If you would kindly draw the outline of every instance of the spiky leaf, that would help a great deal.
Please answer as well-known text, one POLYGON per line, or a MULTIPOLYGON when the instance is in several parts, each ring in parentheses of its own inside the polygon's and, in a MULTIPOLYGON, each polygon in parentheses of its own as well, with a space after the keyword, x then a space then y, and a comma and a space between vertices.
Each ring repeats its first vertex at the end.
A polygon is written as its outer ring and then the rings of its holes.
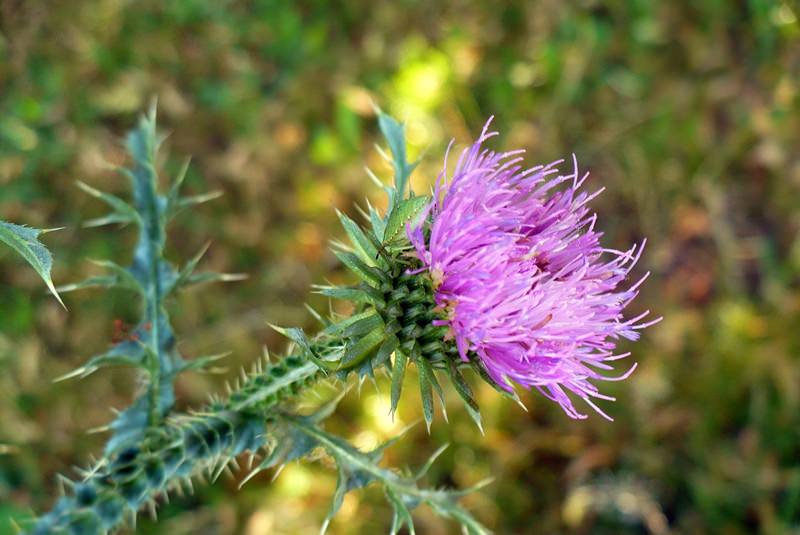
POLYGON ((316 286, 315 289, 317 293, 336 299, 345 300, 357 303, 374 304, 379 302, 380 296, 373 293, 362 287, 349 287, 327 286, 316 286))
POLYGON ((112 212, 105 216, 88 221, 83 225, 86 227, 95 227, 115 223, 120 223, 122 224, 134 222, 141 223, 139 215, 133 206, 116 196, 98 189, 78 180, 77 184, 80 189, 96 198, 100 199, 112 208, 112 212))
POLYGON ((405 229, 407 223, 411 222, 412 224, 423 211, 430 201, 430 198, 425 196, 416 196, 398 202, 390 213, 385 227, 383 239, 385 243, 392 243, 398 238, 405 229))
POLYGON ((306 418, 287 417, 289 424, 313 440, 333 458, 337 466, 338 478, 336 490, 331 508, 322 529, 323 534, 332 518, 341 506, 345 494, 351 490, 364 487, 373 482, 381 485, 395 511, 396 524, 407 525, 412 533, 414 528, 410 510, 423 503, 429 505, 440 515, 456 519, 469 535, 485 535, 489 532, 464 509, 458 505, 457 498, 472 490, 461 491, 434 490, 421 488, 417 485, 416 478, 404 477, 396 472, 379 466, 383 452, 389 444, 382 445, 372 451, 362 452, 341 438, 325 432, 315 423, 306 418))
POLYGON ((343 251, 334 251, 334 253, 340 261, 362 280, 373 285, 378 285, 383 282, 388 282, 387 278, 383 275, 381 271, 374 267, 367 264, 354 253, 343 251))
POLYGON ((462 400, 470 416, 482 432, 483 431, 479 407, 475 399, 471 388, 452 360, 448 360, 448 365, 446 369, 452 384, 462 400))
POLYGON ((434 371, 429 361, 423 357, 417 357, 414 361, 419 371, 420 392, 422 397, 424 417, 429 431, 433 415, 433 409, 432 390, 435 390, 441 404, 442 412, 446 415, 444 392, 437 379, 434 371))
POLYGON ((405 352, 395 350, 395 360, 393 364, 391 378, 390 402, 391 404, 390 411, 393 416, 396 411, 402 391, 402 388, 409 359, 405 352))
POLYGON ((51 277, 52 261, 52 255, 37 238, 46 231, 14 224, 0 220, 0 240, 17 252, 30 264, 43 280, 50 291, 64 307, 63 303, 53 284, 51 277))
POLYGON ((302 329, 298 328, 284 328, 269 324, 272 328, 284 336, 295 342, 300 349, 303 355, 309 360, 313 362, 322 370, 326 372, 335 366, 330 363, 326 362, 316 355, 310 344, 310 342, 302 329))
POLYGON ((130 366, 145 369, 145 351, 143 345, 138 340, 125 340, 115 345, 108 351, 90 358, 85 364, 69 373, 58 378, 57 381, 69 379, 77 377, 82 378, 87 377, 102 367, 113 366, 130 366))
POLYGON ((346 215, 337 210, 340 221, 348 236, 355 252, 363 261, 369 265, 375 265, 376 258, 378 257, 378 252, 370 239, 366 235, 364 230, 356 223, 346 215))
POLYGON ((378 328, 366 334, 355 342, 348 345, 344 355, 340 363, 340 367, 354 367, 363 361, 382 344, 386 336, 382 329, 378 328))
POLYGON ((398 201, 403 199, 409 178, 417 164, 408 162, 406 152, 406 142, 405 138, 404 125, 385 113, 379 110, 378 115, 379 127, 392 153, 392 162, 394 170, 394 189, 389 191, 390 199, 390 209, 395 206, 398 201))

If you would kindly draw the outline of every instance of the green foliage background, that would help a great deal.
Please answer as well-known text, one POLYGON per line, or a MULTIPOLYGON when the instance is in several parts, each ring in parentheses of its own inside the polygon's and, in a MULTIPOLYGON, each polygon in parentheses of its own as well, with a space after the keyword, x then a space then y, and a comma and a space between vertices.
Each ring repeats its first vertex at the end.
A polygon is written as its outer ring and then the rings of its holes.
MULTIPOLYGON (((355 215, 354 202, 384 202, 362 169, 366 164, 384 177, 390 172, 372 148, 378 136, 371 100, 407 121, 413 155, 424 155, 413 185, 424 192, 440 169, 443 149, 452 136, 463 146, 492 114, 501 133, 495 148, 526 148, 532 165, 575 154, 606 192, 595 202, 609 246, 623 247, 646 235, 650 243, 638 271, 653 270, 635 310, 652 309, 666 318, 632 348, 640 367, 630 380, 610 387, 620 400, 607 408, 617 421, 573 422, 539 395, 523 395, 529 413, 482 387, 485 436, 480 435, 455 399, 448 424, 438 418, 430 437, 419 424, 386 456, 392 465, 419 465, 443 442, 453 443, 431 473, 434 484, 467 486, 491 474, 497 481, 465 504, 498 533, 800 533, 800 122, 800 6, 795 2, 758 0, 650 2, 645 0, 497 2, 240 1, 0 0, 0 219, 64 231, 46 236, 56 259, 53 279, 62 285, 96 272, 88 257, 127 261, 134 240, 131 229, 82 229, 79 222, 103 213, 103 207, 73 186, 76 180, 124 194, 125 182, 104 169, 103 161, 123 162, 120 138, 156 95, 161 125, 171 133, 162 173, 175 175, 185 155, 194 156, 187 180, 189 191, 223 190, 222 199, 179 216, 167 249, 173 259, 187 259, 210 239, 207 268, 250 273, 246 282, 205 287, 181 296, 171 310, 184 356, 233 351, 219 375, 186 375, 176 385, 180 406, 197 405, 267 346, 279 351, 285 344, 264 322, 314 327, 305 307, 310 283, 347 278, 325 243, 341 235, 333 208, 355 215)), ((80 382, 51 383, 109 344, 137 314, 125 294, 91 291, 68 295, 66 314, 31 271, 2 249, 0 277, 0 533, 11 533, 7 520, 45 509, 57 491, 56 477, 100 451, 105 437, 85 432, 111 420, 110 407, 123 408, 137 387, 129 371, 103 371, 80 382)), ((288 466, 275 483, 262 476, 236 492, 237 480, 222 481, 163 507, 158 524, 142 519, 139 533, 315 534, 327 509, 336 476, 323 465, 288 466)), ((347 397, 330 427, 366 448, 394 434, 421 414, 415 392, 408 393, 397 420, 387 419, 388 399, 369 385, 347 397)), ((384 532, 391 513, 376 491, 349 495, 330 532, 340 534, 384 532)), ((419 518, 420 533, 449 533, 454 527, 423 512, 419 518)), ((309 303, 323 309, 328 302, 317 295, 309 303)))

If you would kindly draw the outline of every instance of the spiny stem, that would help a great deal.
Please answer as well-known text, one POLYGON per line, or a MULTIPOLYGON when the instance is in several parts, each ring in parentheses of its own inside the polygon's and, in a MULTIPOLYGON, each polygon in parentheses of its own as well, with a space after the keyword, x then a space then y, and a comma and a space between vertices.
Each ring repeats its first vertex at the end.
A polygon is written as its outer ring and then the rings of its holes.
MULTIPOLYGON (((165 419, 160 426, 147 428, 140 442, 110 454, 89 471, 83 481, 76 484, 71 494, 63 496, 48 514, 41 517, 30 533, 34 534, 71 533, 82 535, 98 535, 113 531, 129 517, 177 484, 200 474, 203 470, 231 462, 235 456, 246 451, 255 452, 266 447, 269 434, 264 427, 273 417, 274 410, 328 375, 301 355, 290 355, 265 367, 262 373, 252 375, 223 402, 216 402, 198 413, 172 415, 165 419)), ((331 348, 329 343, 312 343, 312 349, 319 354, 331 348)))
POLYGON ((143 141, 145 145, 146 158, 137 162, 137 169, 133 172, 140 176, 140 183, 135 200, 138 211, 142 216, 142 231, 139 238, 141 248, 147 252, 148 276, 146 296, 146 317, 150 326, 149 349, 155 357, 150 360, 150 404, 148 412, 148 422, 151 427, 157 425, 162 417, 159 402, 162 375, 165 362, 168 357, 162 354, 159 341, 160 331, 160 317, 162 312, 163 291, 159 272, 165 238, 163 209, 159 204, 155 166, 156 144, 158 143, 155 132, 155 107, 150 111, 150 124, 154 130, 143 141))

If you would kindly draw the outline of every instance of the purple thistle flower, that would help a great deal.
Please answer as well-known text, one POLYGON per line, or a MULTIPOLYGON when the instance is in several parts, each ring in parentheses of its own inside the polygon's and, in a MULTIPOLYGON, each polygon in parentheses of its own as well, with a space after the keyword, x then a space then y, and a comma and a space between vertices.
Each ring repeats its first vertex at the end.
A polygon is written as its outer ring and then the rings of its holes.
POLYGON ((618 377, 603 375, 614 368, 609 364, 630 354, 614 354, 615 343, 620 337, 636 341, 640 330, 661 320, 641 322, 650 311, 628 320, 621 314, 649 273, 627 289, 619 288, 641 255, 645 242, 626 251, 603 248, 599 242, 602 233, 595 231, 596 214, 591 213, 587 204, 603 190, 590 194, 579 190, 589 173, 581 177, 573 154, 573 174, 560 176, 558 166, 563 160, 523 170, 521 150, 498 154, 482 147, 482 143, 498 133, 489 131, 490 118, 476 143, 463 151, 450 181, 446 180, 447 155, 428 210, 431 221, 427 244, 423 224, 407 229, 410 240, 433 281, 436 301, 447 318, 434 323, 448 326, 463 360, 468 360, 468 351, 476 354, 494 382, 510 392, 515 383, 527 388, 533 387, 558 404, 571 418, 587 418, 575 408, 568 394, 576 395, 607 419, 611 419, 591 399, 615 400, 599 391, 592 380, 624 380, 636 369, 636 363, 618 377))

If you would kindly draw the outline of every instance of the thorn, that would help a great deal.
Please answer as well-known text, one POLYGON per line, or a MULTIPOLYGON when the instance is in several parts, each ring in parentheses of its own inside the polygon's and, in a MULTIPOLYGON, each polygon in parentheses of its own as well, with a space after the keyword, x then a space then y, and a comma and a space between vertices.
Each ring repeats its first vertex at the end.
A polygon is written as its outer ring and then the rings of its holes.
POLYGON ((231 467, 227 464, 226 464, 223 469, 227 477, 234 480, 235 476, 233 470, 231 470, 231 467))
POLYGON ((82 366, 83 367, 78 368, 60 376, 55 378, 52 382, 55 383, 62 382, 76 377, 83 378, 90 374, 95 370, 90 371, 86 368, 82 366))
POLYGON ((271 482, 274 482, 281 473, 284 469, 285 469, 286 465, 285 463, 278 466, 278 467, 272 477, 271 482))
POLYGON ((75 466, 74 465, 73 470, 81 479, 85 481, 91 475, 90 472, 82 468, 82 467, 75 466))
POLYGON ((229 461, 226 464, 226 466, 233 466, 236 471, 240 471, 241 469, 235 457, 231 457, 229 461))
POLYGON ((423 418, 417 418, 417 419, 403 427, 397 434, 397 436, 401 436, 405 434, 414 427, 419 424, 422 419, 423 418))
POLYGON ((212 475, 211 479, 212 483, 215 483, 224 470, 226 470, 227 466, 227 464, 223 462, 220 465, 212 475))
POLYGON ((258 466, 256 469, 250 471, 242 480, 239 484, 238 489, 241 489, 245 484, 262 471, 258 466))
POLYGON ((96 472, 102 465, 102 462, 95 457, 94 454, 90 454, 89 457, 90 464, 91 468, 90 469, 92 473, 96 472))
POLYGON ((468 491, 476 491, 481 489, 493 483, 495 479, 494 477, 488 477, 480 481, 468 489, 468 491))
POLYGON ((375 393, 376 395, 380 395, 381 392, 374 374, 370 376, 371 381, 375 389, 375 393))
POLYGON ((307 304, 304 304, 305 308, 312 314, 312 316, 324 326, 326 327, 327 326, 327 322, 325 320, 314 308, 307 304))
POLYGON ((157 517, 156 504, 154 500, 149 500, 147 504, 148 510, 152 520, 157 522, 157 517))
POLYGON ((221 273, 219 276, 219 280, 222 282, 237 282, 249 279, 249 274, 245 273, 221 273))
MULTIPOLYGON (((392 163, 393 165, 393 159, 377 144, 375 144, 375 148, 376 150, 383 159, 391 165, 392 163)), ((382 184, 381 187, 383 186, 382 184)))
POLYGON ((62 496, 66 496, 66 486, 69 485, 71 489, 75 484, 65 476, 61 474, 56 474, 56 478, 59 490, 59 494, 62 496))
POLYGON ((152 122, 155 123, 157 119, 157 112, 158 98, 157 96, 153 96, 149 107, 147 119, 152 122))
POLYGON ((106 424, 108 425, 99 426, 94 428, 90 428, 87 432, 87 434, 92 434, 103 433, 111 430, 110 424, 106 424))
POLYGON ((362 387, 365 381, 366 377, 361 375, 358 379, 358 380, 357 394, 360 400, 361 396, 362 387))

